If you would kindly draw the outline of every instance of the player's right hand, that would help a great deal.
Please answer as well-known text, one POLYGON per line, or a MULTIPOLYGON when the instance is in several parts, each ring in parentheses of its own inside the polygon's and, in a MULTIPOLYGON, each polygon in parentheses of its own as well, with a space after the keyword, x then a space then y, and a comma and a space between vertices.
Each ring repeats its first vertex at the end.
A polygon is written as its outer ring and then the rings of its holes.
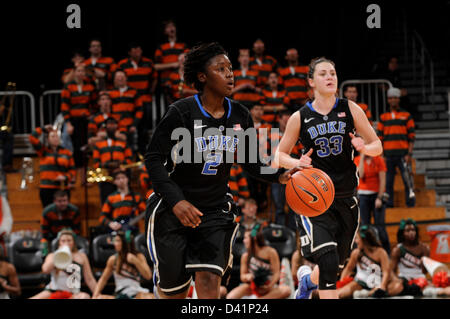
POLYGON ((312 166, 311 164, 312 160, 310 156, 311 156, 313 152, 313 148, 311 148, 307 153, 302 155, 299 161, 299 166, 305 168, 311 168, 312 166))
POLYGON ((176 204, 173 208, 173 212, 182 224, 187 227, 191 227, 193 228, 198 227, 201 222, 200 216, 204 216, 203 215, 197 208, 187 201, 186 200, 182 200, 176 204))

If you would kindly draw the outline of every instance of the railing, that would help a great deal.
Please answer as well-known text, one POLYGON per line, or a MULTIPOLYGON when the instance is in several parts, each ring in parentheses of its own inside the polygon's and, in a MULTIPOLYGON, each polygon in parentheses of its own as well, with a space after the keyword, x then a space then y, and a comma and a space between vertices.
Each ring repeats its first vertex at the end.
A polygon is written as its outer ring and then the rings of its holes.
POLYGON ((379 119, 380 115, 388 110, 387 103, 387 89, 392 87, 392 83, 390 81, 383 79, 372 79, 368 80, 364 79, 355 79, 351 80, 347 80, 341 83, 340 88, 340 97, 344 97, 344 94, 343 94, 345 86, 350 84, 356 86, 358 90, 358 102, 361 102, 367 104, 372 114, 373 119, 376 123, 379 119))
MULTIPOLYGON (((8 125, 12 127, 12 132, 14 135, 14 154, 28 154, 34 152, 31 144, 28 139, 29 135, 36 127, 35 100, 33 95, 27 91, 18 91, 14 92, 6 91, 0 91, 0 100, 3 96, 15 94, 14 104, 12 110, 11 121, 8 125)), ((0 120, 2 124, 0 125, 4 125, 8 112, 9 105, 6 105, 6 108, 0 120)))
POLYGON ((42 127, 47 124, 53 124, 57 116, 60 111, 61 99, 61 94, 62 90, 48 90, 43 92, 39 98, 40 123, 41 128, 42 127))
POLYGON ((435 84, 434 81, 434 64, 431 55, 426 47, 422 38, 416 31, 412 31, 412 50, 413 76, 414 80, 419 79, 421 80, 422 94, 422 102, 427 103, 427 98, 426 89, 428 86, 426 82, 429 78, 429 84, 431 99, 431 104, 434 105, 435 84), (427 72, 429 73, 427 76, 427 72))

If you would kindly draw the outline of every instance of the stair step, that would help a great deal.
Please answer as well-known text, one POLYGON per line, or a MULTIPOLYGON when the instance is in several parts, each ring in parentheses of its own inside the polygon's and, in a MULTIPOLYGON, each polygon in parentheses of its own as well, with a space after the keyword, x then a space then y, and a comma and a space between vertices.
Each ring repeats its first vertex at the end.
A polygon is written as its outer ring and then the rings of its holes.
POLYGON ((450 149, 428 149, 422 150, 418 149, 414 149, 413 155, 415 159, 419 160, 436 159, 446 159, 450 157, 450 149))
POLYGON ((448 105, 441 103, 443 104, 421 104, 417 106, 417 110, 420 112, 440 111, 448 111, 448 105))
POLYGON ((432 121, 419 121, 415 122, 416 126, 416 128, 421 129, 439 129, 448 128, 449 126, 449 121, 447 120, 434 120, 432 121))
MULTIPOLYGON (((436 205, 436 191, 433 189, 419 189, 415 187, 416 203, 415 207, 428 207, 436 205)), ((394 190, 394 207, 406 207, 405 194, 404 190, 394 190)))
POLYGON ((450 139, 446 138, 438 139, 420 139, 416 137, 414 144, 413 156, 414 158, 417 151, 428 150, 450 149, 450 139))

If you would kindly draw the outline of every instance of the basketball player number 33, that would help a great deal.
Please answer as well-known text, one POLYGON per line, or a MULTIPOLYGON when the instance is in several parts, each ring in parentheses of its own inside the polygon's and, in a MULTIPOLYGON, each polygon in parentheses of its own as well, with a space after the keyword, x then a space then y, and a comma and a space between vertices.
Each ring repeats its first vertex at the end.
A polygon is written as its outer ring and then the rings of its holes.
POLYGON ((322 137, 315 140, 315 144, 321 148, 317 151, 317 155, 320 157, 326 157, 330 155, 331 154, 336 155, 334 156, 339 155, 342 151, 343 136, 339 135, 335 135, 329 138, 325 137, 322 137))

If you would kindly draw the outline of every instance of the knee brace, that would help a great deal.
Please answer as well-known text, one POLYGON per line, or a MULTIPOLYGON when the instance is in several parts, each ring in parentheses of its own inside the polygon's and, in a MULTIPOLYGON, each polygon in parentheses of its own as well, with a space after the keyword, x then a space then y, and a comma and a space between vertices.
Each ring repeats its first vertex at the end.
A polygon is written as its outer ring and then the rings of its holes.
POLYGON ((317 261, 320 270, 319 275, 319 290, 332 290, 336 289, 336 283, 338 278, 337 276, 339 269, 339 260, 336 249, 327 252, 320 256, 317 261))

